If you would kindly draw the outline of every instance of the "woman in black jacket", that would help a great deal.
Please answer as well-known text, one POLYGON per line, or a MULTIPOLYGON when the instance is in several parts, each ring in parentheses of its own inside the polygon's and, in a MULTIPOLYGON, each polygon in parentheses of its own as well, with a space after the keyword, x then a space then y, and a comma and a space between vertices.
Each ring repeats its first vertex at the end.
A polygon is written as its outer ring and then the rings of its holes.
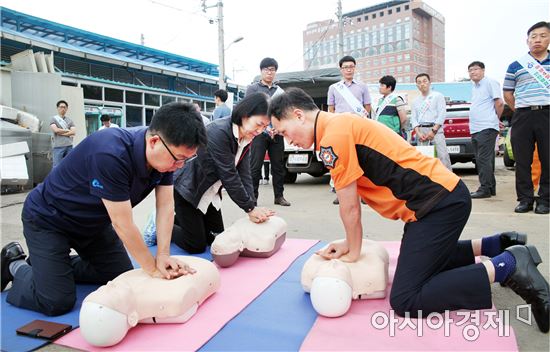
POLYGON ((174 185, 175 217, 172 241, 189 253, 201 253, 213 242, 215 234, 222 232, 224 228, 221 211, 221 188, 225 188, 230 198, 247 213, 251 221, 259 223, 267 220, 274 212, 268 208, 256 207, 250 170, 250 149, 252 139, 263 132, 269 126, 270 120, 267 114, 268 106, 268 97, 262 93, 256 93, 245 97, 233 110, 231 117, 218 119, 207 125, 207 146, 199 149, 196 159, 188 163, 181 169, 174 173, 174 185))

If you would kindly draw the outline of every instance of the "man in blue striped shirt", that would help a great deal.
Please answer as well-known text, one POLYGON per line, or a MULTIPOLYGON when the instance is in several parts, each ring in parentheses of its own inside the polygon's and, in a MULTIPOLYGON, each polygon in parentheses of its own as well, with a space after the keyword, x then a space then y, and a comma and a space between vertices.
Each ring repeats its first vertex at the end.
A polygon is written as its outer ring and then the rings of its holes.
POLYGON ((515 209, 516 213, 524 213, 533 209, 534 198, 534 190, 531 178, 531 167, 535 145, 537 145, 541 162, 542 171, 535 213, 542 214, 548 214, 550 201, 549 168, 550 152, 549 154, 550 128, 549 120, 550 94, 549 85, 550 57, 548 49, 550 41, 550 26, 548 22, 541 21, 529 28, 527 42, 529 49, 529 54, 512 63, 508 68, 503 85, 504 100, 514 112, 512 123, 512 142, 513 152, 516 163, 516 191, 519 203, 515 209))

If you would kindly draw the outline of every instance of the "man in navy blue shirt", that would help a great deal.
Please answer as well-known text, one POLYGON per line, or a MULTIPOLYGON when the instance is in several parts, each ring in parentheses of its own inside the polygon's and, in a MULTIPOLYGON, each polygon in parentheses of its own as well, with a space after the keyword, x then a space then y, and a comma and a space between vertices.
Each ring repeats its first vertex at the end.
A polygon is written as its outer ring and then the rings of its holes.
POLYGON ((9 282, 13 281, 6 300, 16 306, 41 312, 47 315, 59 315, 71 310, 76 300, 75 283, 104 284, 132 267, 127 251, 147 273, 154 277, 169 279, 195 272, 184 263, 168 256, 174 217, 173 182, 172 172, 196 157, 197 147, 206 144, 205 129, 199 114, 191 104, 171 103, 160 108, 153 118, 150 126, 131 129, 106 129, 90 135, 77 146, 58 167, 53 169, 46 179, 29 194, 25 202, 22 214, 24 234, 29 250, 30 265, 22 259, 26 258, 19 244, 12 242, 2 249, 1 257, 2 271, 1 286, 2 292, 9 282), (144 199, 155 189, 158 249, 155 257, 149 252, 132 217, 132 208, 144 199), (71 248, 78 252, 77 256, 69 256, 71 248))

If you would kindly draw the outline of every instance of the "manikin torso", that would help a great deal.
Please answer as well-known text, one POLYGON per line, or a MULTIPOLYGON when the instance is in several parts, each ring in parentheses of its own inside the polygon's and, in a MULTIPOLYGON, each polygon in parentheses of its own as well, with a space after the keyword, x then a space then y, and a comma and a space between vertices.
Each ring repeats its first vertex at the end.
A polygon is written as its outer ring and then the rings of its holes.
MULTIPOLYGON (((327 260, 316 254, 312 255, 306 262, 302 270, 301 281, 304 290, 310 293, 313 305, 319 314, 330 317, 340 316, 346 313, 349 308, 352 299, 376 299, 385 297, 388 283, 388 276, 389 256, 385 248, 376 242, 364 239, 362 244, 360 257, 356 262, 350 263, 339 260, 327 260)), ((341 240, 333 242, 341 242, 341 240)))
POLYGON ((217 268, 212 262, 198 257, 174 256, 197 271, 193 274, 189 274, 170 280, 161 279, 152 277, 140 269, 135 269, 122 274, 86 297, 82 305, 80 316, 80 330, 88 343, 97 346, 111 346, 121 341, 129 329, 140 323, 183 323, 191 318, 196 312, 199 306, 211 295, 218 290, 220 283, 220 276, 217 268))
POLYGON ((264 258, 273 255, 281 247, 285 240, 286 234, 287 224, 282 218, 275 216, 271 216, 268 221, 258 224, 249 220, 248 217, 239 219, 223 232, 217 235, 211 247, 211 252, 214 260, 220 267, 227 267, 234 264, 239 256, 258 257, 264 258))

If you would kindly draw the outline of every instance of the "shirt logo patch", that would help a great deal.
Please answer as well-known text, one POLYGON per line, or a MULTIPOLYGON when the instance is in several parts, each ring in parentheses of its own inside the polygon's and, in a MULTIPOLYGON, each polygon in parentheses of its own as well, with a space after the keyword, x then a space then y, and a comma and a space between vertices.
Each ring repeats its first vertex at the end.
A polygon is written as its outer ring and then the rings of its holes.
POLYGON ((320 156, 321 160, 326 167, 329 168, 334 168, 335 164, 335 163, 338 159, 338 157, 334 152, 332 147, 331 146, 327 147, 326 148, 321 146, 320 149, 320 156))
POLYGON ((102 189, 104 188, 102 184, 97 179, 93 179, 91 183, 92 187, 102 189))

